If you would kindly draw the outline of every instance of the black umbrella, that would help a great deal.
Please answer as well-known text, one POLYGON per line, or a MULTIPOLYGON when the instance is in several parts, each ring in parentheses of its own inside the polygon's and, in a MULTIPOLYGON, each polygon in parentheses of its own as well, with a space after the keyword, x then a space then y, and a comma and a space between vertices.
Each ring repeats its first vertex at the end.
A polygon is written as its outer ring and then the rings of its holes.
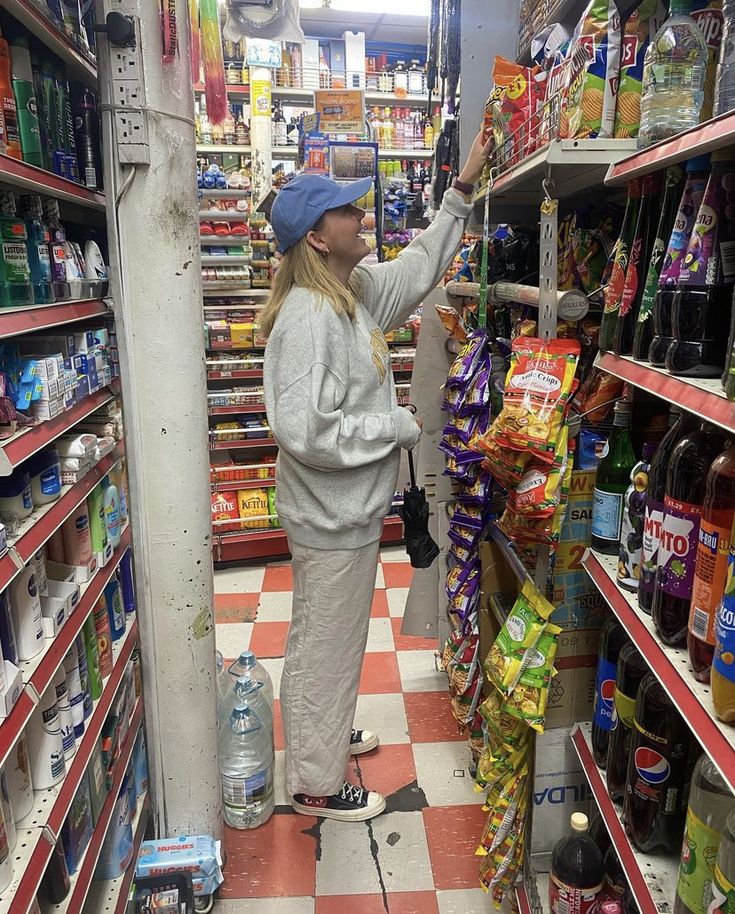
POLYGON ((429 506, 426 500, 425 489, 417 487, 412 453, 409 449, 408 458, 411 487, 404 490, 403 505, 401 512, 404 524, 405 546, 413 568, 428 568, 441 551, 430 535, 428 529, 429 506))

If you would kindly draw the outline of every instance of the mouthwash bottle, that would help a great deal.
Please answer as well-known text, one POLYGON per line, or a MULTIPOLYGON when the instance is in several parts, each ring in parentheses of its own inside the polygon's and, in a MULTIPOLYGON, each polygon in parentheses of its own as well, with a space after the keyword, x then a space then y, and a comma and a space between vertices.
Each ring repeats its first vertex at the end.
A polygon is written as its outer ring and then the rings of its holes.
POLYGON ((50 235, 46 226, 43 222, 43 213, 41 199, 37 196, 27 196, 22 198, 28 241, 29 260, 36 304, 47 304, 55 302, 50 247, 50 235))
POLYGON ((672 309, 672 341, 666 356, 665 365, 672 374, 705 377, 721 377, 725 363, 727 342, 724 330, 729 327, 733 289, 735 285, 735 211, 728 201, 735 190, 735 148, 729 147, 713 153, 711 174, 694 224, 678 281, 672 309))
POLYGON ((72 298, 71 288, 67 276, 66 251, 65 252, 66 232, 60 221, 60 216, 58 202, 50 198, 44 198, 44 205, 47 225, 50 237, 51 265, 54 287, 54 293, 57 301, 66 301, 72 298))
POLYGON ((13 307, 35 303, 28 254, 26 225, 22 219, 16 217, 14 196, 9 192, 0 192, 0 306, 13 307))
POLYGON ((672 339, 671 320, 671 312, 678 278, 683 264, 692 230, 706 187, 710 169, 710 155, 704 155, 688 160, 686 167, 686 176, 681 198, 659 276, 658 287, 653 308, 653 327, 654 333, 648 355, 648 359, 653 366, 663 366, 672 339))

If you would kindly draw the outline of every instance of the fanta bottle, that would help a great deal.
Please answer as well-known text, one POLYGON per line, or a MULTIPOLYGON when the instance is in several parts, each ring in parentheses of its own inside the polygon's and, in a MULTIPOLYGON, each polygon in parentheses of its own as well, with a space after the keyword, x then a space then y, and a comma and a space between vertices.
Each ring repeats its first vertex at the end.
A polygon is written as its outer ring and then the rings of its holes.
POLYGON ((714 657, 711 673, 711 691, 716 714, 719 719, 729 723, 735 721, 735 545, 732 539, 733 535, 731 531, 729 555, 724 594, 716 612, 714 657))

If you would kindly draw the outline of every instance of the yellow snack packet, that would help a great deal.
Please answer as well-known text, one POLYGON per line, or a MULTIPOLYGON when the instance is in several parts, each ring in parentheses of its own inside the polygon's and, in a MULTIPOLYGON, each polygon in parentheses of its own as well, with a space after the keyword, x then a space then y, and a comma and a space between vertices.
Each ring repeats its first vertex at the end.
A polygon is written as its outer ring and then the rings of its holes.
POLYGON ((504 710, 510 716, 523 721, 538 732, 542 734, 550 681, 555 673, 553 665, 558 645, 558 636, 562 629, 558 626, 548 623, 535 647, 527 653, 527 663, 512 694, 505 701, 504 710))

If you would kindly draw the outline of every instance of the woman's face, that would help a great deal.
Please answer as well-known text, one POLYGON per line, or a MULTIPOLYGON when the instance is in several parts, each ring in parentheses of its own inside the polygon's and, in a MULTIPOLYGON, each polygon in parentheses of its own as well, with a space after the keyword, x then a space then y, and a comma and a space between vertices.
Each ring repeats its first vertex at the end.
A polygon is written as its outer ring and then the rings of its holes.
POLYGON ((370 252, 370 248, 360 234, 363 228, 362 221, 365 215, 365 211, 351 204, 327 211, 322 218, 319 228, 313 232, 329 253, 329 257, 336 262, 351 266, 355 266, 370 252))

